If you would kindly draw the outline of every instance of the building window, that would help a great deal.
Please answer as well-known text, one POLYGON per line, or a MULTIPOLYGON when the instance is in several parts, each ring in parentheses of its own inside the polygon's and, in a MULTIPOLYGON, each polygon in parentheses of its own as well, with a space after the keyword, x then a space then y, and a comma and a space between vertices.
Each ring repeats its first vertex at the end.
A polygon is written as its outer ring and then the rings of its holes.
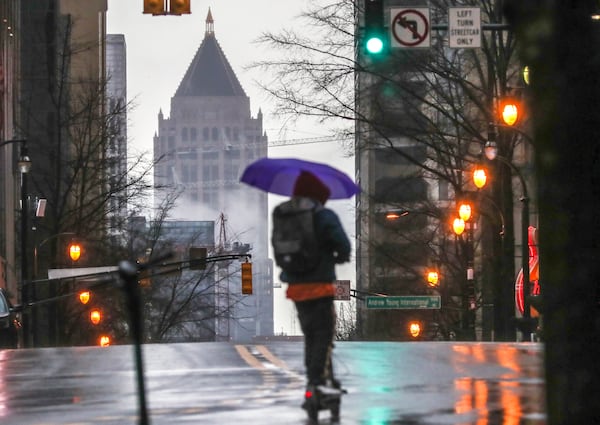
POLYGON ((203 130, 203 139, 204 141, 208 141, 209 140, 209 136, 210 130, 208 127, 204 127, 203 130))
POLYGON ((195 127, 191 127, 193 128, 190 128, 190 137, 191 141, 197 141, 197 129, 195 127))
POLYGON ((450 185, 448 181, 439 180, 438 187, 439 201, 445 200, 450 200, 450 185))
POLYGON ((214 127, 213 126, 211 133, 211 140, 216 141, 220 140, 219 139, 218 128, 214 127))
POLYGON ((183 127, 181 130, 181 137, 182 141, 188 141, 188 129, 187 127, 183 127))
POLYGON ((377 180, 375 184, 375 196, 376 202, 389 203, 400 202, 398 203, 423 201, 427 200, 428 185, 424 179, 420 177, 385 177, 377 180))

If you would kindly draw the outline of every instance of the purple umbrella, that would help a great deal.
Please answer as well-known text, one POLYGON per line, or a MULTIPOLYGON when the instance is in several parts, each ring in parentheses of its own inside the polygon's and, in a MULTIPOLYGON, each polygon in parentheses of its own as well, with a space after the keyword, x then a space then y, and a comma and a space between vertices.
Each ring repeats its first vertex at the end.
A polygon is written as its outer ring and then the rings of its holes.
POLYGON ((350 198, 361 190, 345 173, 326 164, 291 158, 262 158, 249 165, 244 171, 240 181, 270 193, 292 196, 295 182, 301 171, 310 172, 321 180, 331 191, 329 199, 341 199, 350 198))

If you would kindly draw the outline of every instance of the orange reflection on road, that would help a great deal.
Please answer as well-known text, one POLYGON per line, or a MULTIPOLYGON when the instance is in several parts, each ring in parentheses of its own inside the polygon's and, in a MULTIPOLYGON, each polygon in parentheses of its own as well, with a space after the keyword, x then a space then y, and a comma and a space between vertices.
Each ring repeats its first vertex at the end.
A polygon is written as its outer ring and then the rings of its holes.
POLYGON ((456 359, 456 368, 466 375, 471 374, 468 366, 488 361, 490 356, 495 356, 497 363, 505 370, 496 378, 490 379, 480 378, 473 376, 464 376, 454 380, 454 386, 459 395, 454 406, 455 414, 475 414, 474 425, 519 425, 524 413, 524 404, 526 400, 522 399, 525 390, 516 379, 523 374, 522 368, 518 360, 519 351, 516 347, 508 345, 504 346, 499 346, 497 350, 487 352, 482 345, 467 346, 458 344, 453 347, 454 352, 464 355, 456 359))

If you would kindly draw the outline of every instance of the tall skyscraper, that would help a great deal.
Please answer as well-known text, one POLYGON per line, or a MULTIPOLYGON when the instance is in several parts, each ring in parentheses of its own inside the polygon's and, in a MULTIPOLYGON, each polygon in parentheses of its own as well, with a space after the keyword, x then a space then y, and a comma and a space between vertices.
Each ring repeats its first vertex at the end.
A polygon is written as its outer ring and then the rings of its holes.
POLYGON ((169 193, 180 193, 175 214, 178 219, 215 220, 219 217, 225 218, 218 246, 226 250, 235 250, 234 244, 250 244, 254 275, 254 294, 241 296, 239 285, 230 285, 230 291, 240 296, 228 327, 227 338, 240 341, 247 340, 255 336, 267 336, 273 334, 273 311, 272 266, 268 256, 268 209, 267 194, 239 183, 240 175, 248 164, 267 154, 267 136, 263 129, 263 116, 260 110, 255 118, 251 117, 250 101, 235 74, 215 36, 213 17, 209 8, 206 20, 205 36, 171 101, 170 117, 166 118, 161 110, 158 115, 158 132, 154 138, 154 158, 157 163, 154 170, 155 204, 159 205, 169 193))
MULTIPOLYGON (((108 127, 108 135, 109 139, 106 155, 110 162, 109 173, 116 178, 126 175, 127 169, 127 79, 126 44, 124 34, 108 34, 106 41, 106 51, 107 81, 106 85, 107 101, 107 112, 110 123, 108 127)), ((114 180, 109 179, 111 198, 108 207, 107 215, 109 222, 108 230, 113 236, 117 236, 123 228, 123 223, 127 216, 127 193, 114 187, 114 180)))

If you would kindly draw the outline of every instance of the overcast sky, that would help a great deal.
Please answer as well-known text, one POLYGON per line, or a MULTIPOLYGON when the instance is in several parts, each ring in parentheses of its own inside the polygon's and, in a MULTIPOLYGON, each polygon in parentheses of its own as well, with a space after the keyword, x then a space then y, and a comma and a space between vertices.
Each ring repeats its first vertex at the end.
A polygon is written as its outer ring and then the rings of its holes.
MULTIPOLYGON (((263 31, 277 31, 284 28, 298 27, 300 23, 296 18, 306 6, 307 0, 220 0, 212 2, 203 0, 191 0, 192 14, 179 16, 155 16, 142 14, 144 0, 108 0, 107 30, 108 34, 124 34, 127 48, 127 84, 128 100, 135 105, 128 117, 129 121, 128 134, 130 155, 139 152, 151 152, 153 135, 158 129, 158 113, 161 108, 166 118, 170 116, 170 101, 204 37, 206 16, 210 7, 214 21, 215 36, 250 100, 252 114, 255 118, 260 107, 264 115, 263 125, 271 141, 328 136, 326 129, 312 123, 303 121, 296 125, 285 124, 272 115, 274 107, 254 81, 265 77, 245 69, 252 62, 269 53, 261 46, 253 42, 263 31)), ((271 157, 296 157, 330 163, 354 177, 354 158, 344 158, 343 149, 335 143, 293 145, 268 149, 271 157)), ((283 288, 276 290, 275 332, 300 333, 299 327, 293 320, 295 314, 289 301, 284 300, 283 288)), ((328 202, 328 206, 338 212, 350 237, 354 240, 354 225, 353 200, 328 202)), ((348 279, 354 282, 354 264, 338 269, 338 279, 348 279)), ((285 198, 277 196, 270 196, 270 207, 285 198)))

